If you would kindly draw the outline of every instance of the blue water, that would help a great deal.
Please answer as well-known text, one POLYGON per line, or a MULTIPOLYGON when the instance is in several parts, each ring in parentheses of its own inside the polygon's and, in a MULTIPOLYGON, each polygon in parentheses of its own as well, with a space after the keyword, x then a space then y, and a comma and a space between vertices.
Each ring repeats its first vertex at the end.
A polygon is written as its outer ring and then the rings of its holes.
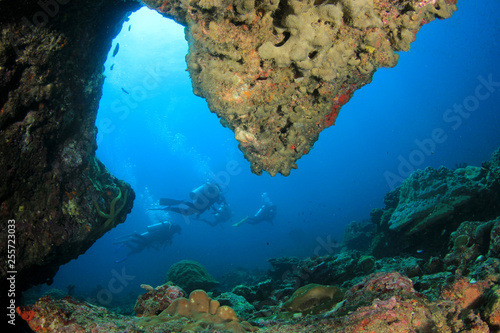
POLYGON ((60 268, 52 287, 63 289, 69 284, 77 285, 76 294, 85 293, 97 287, 108 292, 101 294, 101 303, 108 303, 130 293, 141 293, 140 284, 161 285, 170 265, 182 259, 199 260, 216 278, 237 267, 268 269, 268 258, 284 256, 308 257, 314 254, 326 255, 329 251, 320 245, 333 240, 341 241, 346 223, 367 219, 371 210, 383 206, 383 196, 411 171, 408 166, 418 168, 446 166, 453 169, 458 162, 480 166, 500 144, 500 85, 486 91, 478 77, 500 82, 500 28, 500 4, 496 1, 462 1, 459 10, 451 19, 433 22, 423 27, 409 52, 401 53, 398 66, 393 69, 380 69, 375 75, 372 83, 356 92, 348 104, 344 106, 334 126, 324 131, 310 153, 298 161, 299 170, 293 170, 289 177, 252 174, 248 163, 238 149, 233 132, 221 126, 215 114, 210 113, 204 100, 193 95, 184 59, 187 49, 182 26, 144 8, 132 14, 114 41, 110 53, 119 42, 119 51, 115 57, 109 56, 105 66, 106 77, 97 122, 99 130, 97 155, 114 175, 130 183, 137 195, 133 210, 125 222, 109 232, 77 259, 60 268), (173 213, 146 211, 162 197, 185 199, 190 191, 207 180, 222 181, 226 198, 236 215, 231 223, 214 227, 193 219, 186 220, 173 213), (114 262, 125 254, 112 243, 117 237, 136 231, 140 233, 146 231, 146 226, 164 220, 173 221, 181 225, 182 234, 175 236, 171 245, 159 250, 149 250, 133 256, 120 264, 114 262), (230 226, 245 216, 254 214, 260 206, 262 192, 267 192, 277 207, 278 213, 273 224, 230 226), (459 115, 448 110, 465 103, 471 111, 459 115), (481 100, 474 97, 479 88, 481 100))

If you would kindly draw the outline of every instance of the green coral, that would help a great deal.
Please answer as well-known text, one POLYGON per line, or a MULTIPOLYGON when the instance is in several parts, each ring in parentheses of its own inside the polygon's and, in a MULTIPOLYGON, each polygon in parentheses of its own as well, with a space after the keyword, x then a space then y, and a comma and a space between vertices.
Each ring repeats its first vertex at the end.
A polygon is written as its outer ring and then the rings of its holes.
POLYGON ((95 208, 96 208, 98 215, 107 219, 104 224, 103 227, 104 229, 108 229, 109 227, 114 225, 114 221, 116 216, 118 216, 121 211, 124 207, 127 201, 128 193, 128 189, 125 190, 125 193, 124 198, 121 204, 118 208, 115 207, 117 203, 121 198, 122 197, 122 193, 120 187, 118 187, 118 195, 111 201, 110 206, 110 212, 108 213, 103 212, 99 207, 95 200, 93 200, 95 208))
POLYGON ((214 279, 202 265, 195 261, 187 260, 183 260, 171 266, 167 274, 166 282, 170 281, 179 286, 188 293, 197 289, 209 290, 219 285, 219 282, 214 279))

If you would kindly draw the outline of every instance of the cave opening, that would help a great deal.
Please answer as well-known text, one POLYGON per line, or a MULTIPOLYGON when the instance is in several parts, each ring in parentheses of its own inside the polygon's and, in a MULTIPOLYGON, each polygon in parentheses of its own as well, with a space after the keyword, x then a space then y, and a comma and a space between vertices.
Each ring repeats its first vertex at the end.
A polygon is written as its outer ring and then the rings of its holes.
MULTIPOLYGON (((99 129, 97 155, 115 176, 130 183, 137 194, 133 210, 126 222, 117 226, 94 244, 85 254, 61 268, 51 287, 69 291, 92 302, 111 307, 134 303, 141 283, 161 284, 170 265, 184 258, 200 261, 216 277, 235 267, 267 269, 267 259, 285 256, 310 256, 319 252, 325 255, 324 240, 341 239, 345 225, 351 221, 367 218, 371 209, 381 207, 388 188, 383 175, 386 170, 397 172, 401 157, 407 159, 421 147, 414 142, 423 142, 434 128, 450 124, 442 121, 442 113, 456 101, 463 101, 472 87, 467 87, 453 95, 433 94, 429 80, 451 85, 452 81, 468 82, 449 65, 451 55, 454 63, 463 65, 469 55, 459 57, 451 53, 449 44, 436 51, 424 53, 438 36, 450 36, 449 30, 431 26, 421 33, 411 52, 401 56, 401 62, 397 69, 377 72, 374 83, 357 92, 344 108, 337 126, 323 134, 311 153, 301 161, 299 170, 289 178, 252 175, 237 146, 233 133, 220 125, 216 116, 209 111, 205 101, 193 94, 184 58, 188 50, 182 26, 143 7, 131 15, 112 44, 105 68, 106 78, 96 124, 99 129), (275 224, 236 228, 229 226, 213 228, 200 222, 161 212, 149 211, 161 197, 183 198, 201 182, 215 179, 227 183, 225 195, 236 213, 236 219, 252 214, 259 208, 261 194, 266 190, 279 208, 275 224), (128 259, 122 263, 115 263, 121 256, 113 242, 124 234, 144 231, 147 226, 168 219, 182 225, 182 233, 174 238, 172 243, 159 250, 151 249, 128 259), (116 284, 117 276, 130 278, 121 285, 116 284), (392 106, 384 105, 383 96, 391 99, 392 106), (240 260, 245 253, 251 253, 244 264, 240 260), (433 62, 419 61, 432 57, 433 62)), ((448 131, 450 139, 435 149, 419 167, 446 165, 451 168, 460 159, 477 164, 487 159, 494 143, 477 151, 470 148, 461 150, 459 155, 453 148, 455 143, 473 132, 469 126, 479 123, 472 117, 458 132, 448 131)), ((474 82, 476 76, 487 71, 483 68, 477 68, 466 73, 469 82, 474 82)), ((497 141, 495 122, 491 122, 490 137, 497 141)), ((470 46, 464 53, 479 49, 470 46)), ((474 116, 483 116, 479 111, 474 116)))

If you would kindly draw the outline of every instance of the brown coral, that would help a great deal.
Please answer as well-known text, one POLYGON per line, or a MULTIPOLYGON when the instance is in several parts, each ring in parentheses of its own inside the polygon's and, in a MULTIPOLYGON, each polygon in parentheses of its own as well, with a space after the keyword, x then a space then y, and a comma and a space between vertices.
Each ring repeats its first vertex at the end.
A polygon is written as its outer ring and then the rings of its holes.
MULTIPOLYGON (((240 323, 233 309, 228 306, 220 306, 219 302, 209 298, 205 291, 201 290, 194 290, 190 295, 188 299, 182 297, 174 300, 171 305, 160 314, 160 316, 178 316, 190 318, 196 320, 195 327, 210 325, 234 332, 254 331, 256 329, 248 323, 244 321, 240 323)), ((194 330, 194 327, 190 328, 194 330)))
POLYGON ((190 49, 186 59, 193 85, 194 93, 207 99, 210 109, 220 117, 223 125, 234 131, 240 148, 251 164, 252 173, 261 174, 263 170, 273 175, 280 173, 287 176, 292 168, 297 168, 296 161, 309 152, 323 129, 334 125, 341 108, 352 96, 355 91, 370 82, 377 67, 395 67, 399 56, 395 51, 408 50, 421 26, 437 18, 448 18, 456 8, 455 4, 442 0, 426 3, 416 0, 387 1, 361 0, 316 1, 276 0, 253 1, 229 0, 213 1, 143 0, 146 5, 186 26, 186 36, 190 49))

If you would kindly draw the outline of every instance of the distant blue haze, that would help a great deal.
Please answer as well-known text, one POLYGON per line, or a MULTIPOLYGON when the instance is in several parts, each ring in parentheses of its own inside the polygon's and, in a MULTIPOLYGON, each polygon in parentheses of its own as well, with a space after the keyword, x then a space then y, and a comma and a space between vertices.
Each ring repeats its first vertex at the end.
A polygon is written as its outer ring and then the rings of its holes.
POLYGON ((129 292, 140 293, 139 284, 161 285, 170 265, 182 259, 199 260, 216 278, 237 267, 268 269, 268 258, 284 256, 308 257, 314 254, 329 254, 321 245, 321 241, 341 241, 346 223, 368 219, 371 210, 383 206, 383 197, 391 187, 386 175, 400 176, 398 169, 403 160, 419 162, 418 168, 445 166, 452 169, 458 163, 481 165, 500 144, 500 88, 498 84, 467 118, 446 110, 464 102, 471 103, 482 78, 500 82, 500 3, 494 0, 476 1, 460 0, 458 10, 451 19, 432 22, 421 29, 409 52, 401 53, 396 69, 378 69, 371 84, 359 90, 341 112, 335 125, 323 132, 311 152, 298 161, 298 168, 287 177, 252 174, 230 130, 221 126, 217 117, 208 110, 205 100, 194 96, 184 58, 188 50, 182 27, 145 8, 132 14, 111 46, 110 53, 119 42, 119 52, 106 61, 105 80, 97 122, 99 130, 97 155, 114 175, 130 183, 137 195, 133 210, 125 222, 106 234, 83 255, 60 269, 53 286, 62 289, 69 284, 77 285, 76 293, 94 288, 99 284, 105 289, 117 272, 125 272, 131 277, 125 289, 112 297, 119 297, 129 292), (229 162, 236 165, 237 174, 223 180, 226 198, 236 215, 232 222, 216 228, 190 218, 188 223, 174 214, 146 211, 162 197, 184 199, 193 188, 217 175, 223 175, 229 162), (131 257, 122 264, 113 263, 125 254, 112 243, 116 237, 135 231, 144 233, 146 226, 163 220, 171 220, 181 225, 182 234, 174 237, 172 245, 160 250, 146 251, 131 257), (273 224, 230 226, 243 217, 254 214, 260 206, 262 192, 267 192, 277 206, 278 214, 273 224), (436 129, 441 129, 441 141, 429 152, 416 145, 416 139, 427 143, 436 129))

